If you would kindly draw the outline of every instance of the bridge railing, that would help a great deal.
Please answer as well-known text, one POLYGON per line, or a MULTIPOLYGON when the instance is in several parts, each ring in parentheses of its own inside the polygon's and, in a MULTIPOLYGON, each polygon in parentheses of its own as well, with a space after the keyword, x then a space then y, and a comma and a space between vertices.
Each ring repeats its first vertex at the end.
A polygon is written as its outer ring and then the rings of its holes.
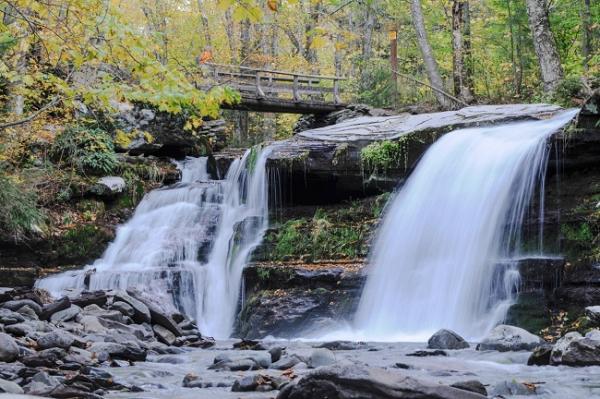
POLYGON ((227 85, 241 92, 242 96, 247 95, 262 99, 281 99, 292 100, 298 103, 327 103, 341 104, 340 91, 340 82, 346 79, 341 77, 304 74, 300 73, 231 65, 211 63, 204 63, 200 68, 205 79, 211 80, 213 84, 220 84, 227 85))

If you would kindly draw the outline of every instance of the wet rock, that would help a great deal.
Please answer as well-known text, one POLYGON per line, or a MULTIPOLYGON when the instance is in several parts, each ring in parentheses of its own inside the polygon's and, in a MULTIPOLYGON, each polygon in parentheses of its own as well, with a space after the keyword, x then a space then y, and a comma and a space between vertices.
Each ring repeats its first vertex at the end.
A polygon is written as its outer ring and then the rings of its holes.
POLYGON ((12 324, 5 327, 5 331, 10 334, 14 336, 19 337, 30 336, 34 334, 35 330, 34 326, 26 321, 22 323, 12 324))
POLYGON ((7 325, 19 323, 25 321, 23 315, 5 308, 0 308, 0 324, 7 325))
POLYGON ((59 300, 52 303, 44 306, 39 316, 40 320, 49 320, 51 316, 57 312, 67 309, 71 306, 70 298, 64 297, 59 300))
POLYGON ((9 335, 4 333, 0 333, 0 362, 12 362, 16 360, 19 355, 19 347, 14 339, 9 335))
POLYGON ((452 350, 469 348, 469 344, 459 335, 453 331, 445 329, 441 329, 431 336, 428 341, 428 349, 448 349, 452 350))
POLYGON ((50 322, 54 324, 58 324, 62 322, 66 322, 74 319, 82 310, 79 306, 71 304, 73 305, 69 306, 70 307, 55 313, 50 316, 50 322))
POLYGON ((168 345, 173 345, 177 338, 172 332, 160 325, 155 325, 152 327, 155 334, 159 341, 164 343, 168 345))
POLYGON ((9 310, 16 311, 24 306, 28 306, 35 311, 36 314, 38 315, 42 313, 42 307, 37 303, 32 300, 28 299, 22 299, 18 300, 12 300, 4 303, 0 306, 9 310))
POLYGON ((29 394, 44 394, 51 391, 57 387, 61 384, 60 380, 50 375, 43 371, 41 371, 32 377, 31 381, 26 385, 24 387, 25 392, 29 394))
POLYGON ((294 385, 288 385, 282 389, 277 399, 302 399, 325 398, 400 398, 404 399, 413 398, 442 399, 480 399, 486 397, 480 394, 442 385, 436 382, 415 379, 396 371, 392 373, 379 368, 369 368, 358 365, 323 367, 304 377, 294 385))
POLYGON ((328 366, 334 364, 336 361, 335 354, 330 350, 322 348, 318 348, 313 350, 310 355, 308 361, 308 365, 312 368, 316 368, 324 366, 328 366))
POLYGON ((550 363, 553 365, 564 365, 578 367, 587 366, 600 365, 600 332, 597 330, 592 330, 584 336, 576 332, 570 332, 556 342, 552 350, 550 357, 550 363))
POLYGON ((495 384, 490 390, 489 394, 493 397, 503 397, 511 395, 520 395, 518 396, 535 395, 536 393, 536 386, 532 384, 528 384, 512 380, 510 381, 505 381, 495 384))
POLYGON ((62 360, 67 354, 66 350, 59 348, 52 348, 43 350, 31 355, 26 356, 21 359, 21 362, 25 365, 29 367, 40 367, 55 368, 58 366, 58 362, 62 362, 62 360))
POLYGON ((525 330, 518 327, 506 325, 499 325, 492 330, 477 347, 477 350, 496 350, 501 352, 510 351, 532 350, 544 342, 541 338, 525 330))
POLYGON ((538 366, 549 365, 551 356, 552 349, 552 345, 543 345, 535 348, 529 358, 528 357, 527 365, 532 366, 538 366))
POLYGON ((590 319, 591 323, 596 326, 600 326, 600 305, 596 306, 589 306, 585 308, 585 312, 586 316, 590 319))
POLYGON ((58 330, 53 332, 47 333, 38 338, 37 343, 39 349, 47 349, 56 347, 59 348, 68 349, 75 341, 74 337, 70 334, 63 331, 58 330))
POLYGON ((135 312, 132 306, 122 301, 117 301, 112 304, 110 308, 116 310, 120 312, 125 316, 130 317, 130 318, 134 316, 135 312))
POLYGON ((207 387, 207 383, 203 382, 199 376, 190 373, 190 374, 185 375, 185 376, 182 382, 182 386, 188 388, 205 388, 207 387))
POLYGON ((234 349, 247 350, 266 350, 266 348, 260 341, 254 340, 247 340, 245 339, 241 341, 234 343, 233 346, 234 349))
POLYGON ((169 315, 162 311, 159 307, 152 303, 142 298, 137 294, 129 293, 134 297, 145 304, 144 305, 148 308, 151 319, 152 324, 161 326, 165 328, 175 335, 176 337, 184 335, 183 332, 178 325, 169 315))
POLYGON ((133 297, 124 291, 119 290, 115 291, 110 291, 110 293, 114 298, 118 302, 123 302, 127 304, 133 308, 134 313, 131 317, 137 323, 150 323, 151 319, 150 311, 146 305, 141 301, 133 297))
POLYGON ((99 320, 98 317, 90 315, 81 315, 76 319, 82 326, 84 332, 97 334, 106 332, 107 328, 102 325, 99 320))
POLYGON ((446 352, 442 350, 437 350, 429 351, 423 350, 419 350, 411 353, 409 353, 405 356, 418 357, 422 357, 441 356, 448 356, 446 352))
POLYGON ((298 364, 305 361, 303 359, 297 355, 293 354, 292 355, 283 357, 279 360, 277 362, 273 362, 270 367, 270 368, 280 370, 285 370, 293 367, 298 364))
POLYGON ((476 380, 470 380, 468 381, 464 381, 455 383, 450 385, 452 387, 463 390, 476 393, 487 397, 487 391, 484 385, 480 382, 476 380))
POLYGON ((282 354, 285 349, 285 348, 280 346, 277 346, 270 348, 269 351, 268 351, 271 356, 271 362, 274 363, 281 359, 282 354))
POLYGON ((15 382, 2 379, 0 379, 0 393, 17 394, 23 394, 24 390, 16 383, 15 382))
POLYGON ((341 350, 360 350, 371 349, 371 346, 363 342, 345 341, 330 341, 332 342, 327 342, 319 344, 314 348, 324 348, 329 349, 334 351, 341 350))
POLYGON ((90 352, 99 354, 106 354, 109 358, 133 361, 145 361, 147 354, 146 350, 137 347, 122 345, 124 344, 105 342, 98 342, 91 345, 89 349, 90 352))
POLYGON ((269 391, 275 389, 272 385, 269 377, 257 374, 255 375, 249 375, 235 381, 231 389, 232 392, 238 392, 263 391, 269 391))
POLYGON ((26 305, 16 310, 16 312, 22 315, 26 318, 30 320, 38 320, 39 318, 37 314, 30 306, 26 305))

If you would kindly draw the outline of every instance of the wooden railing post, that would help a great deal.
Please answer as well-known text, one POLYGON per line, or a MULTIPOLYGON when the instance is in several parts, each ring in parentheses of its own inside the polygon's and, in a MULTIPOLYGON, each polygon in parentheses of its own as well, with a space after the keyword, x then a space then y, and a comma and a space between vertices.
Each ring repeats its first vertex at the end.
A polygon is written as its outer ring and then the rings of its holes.
POLYGON ((336 105, 341 103, 341 100, 339 96, 339 81, 336 77, 332 80, 334 81, 333 86, 333 90, 334 104, 336 104, 336 105))
POLYGON ((293 76, 293 99, 295 102, 299 102, 300 101, 299 90, 299 76, 295 74, 293 76))
POLYGON ((261 86, 261 80, 260 71, 256 71, 256 90, 258 98, 265 98, 265 94, 261 86))

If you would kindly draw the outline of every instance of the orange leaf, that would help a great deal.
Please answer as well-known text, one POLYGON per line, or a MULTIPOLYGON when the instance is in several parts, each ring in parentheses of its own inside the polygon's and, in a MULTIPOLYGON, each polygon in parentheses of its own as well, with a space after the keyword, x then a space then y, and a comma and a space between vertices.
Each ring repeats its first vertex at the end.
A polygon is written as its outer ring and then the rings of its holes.
POLYGON ((267 0, 267 5, 270 10, 276 12, 278 11, 278 5, 277 0, 267 0))

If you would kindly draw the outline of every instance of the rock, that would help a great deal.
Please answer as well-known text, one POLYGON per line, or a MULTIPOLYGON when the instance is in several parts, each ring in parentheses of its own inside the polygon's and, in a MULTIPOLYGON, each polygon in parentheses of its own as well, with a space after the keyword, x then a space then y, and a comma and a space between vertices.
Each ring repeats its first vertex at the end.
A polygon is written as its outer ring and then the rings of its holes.
POLYGON ((489 395, 492 397, 504 397, 510 395, 520 395, 518 396, 535 395, 536 393, 536 389, 535 385, 531 384, 526 384, 512 380, 510 381, 505 381, 495 384, 490 390, 489 395))
POLYGON ((182 382, 182 386, 188 388, 205 388, 207 387, 207 383, 203 382, 200 378, 199 376, 190 373, 185 376, 182 382))
POLYGON ((71 320, 75 318, 82 310, 79 306, 72 304, 70 307, 55 313, 50 316, 50 322, 54 324, 58 324, 62 322, 66 322, 71 320))
POLYGON ((7 325, 19 323, 25 321, 23 315, 5 308, 0 308, 0 324, 7 325))
POLYGON ((24 388, 25 392, 32 394, 44 394, 51 391, 62 383, 58 379, 50 375, 43 371, 40 371, 32 377, 31 381, 24 388))
POLYGON ((448 356, 446 352, 442 350, 424 351, 426 350, 419 350, 411 353, 409 353, 405 356, 417 357, 421 357, 440 356, 448 356))
POLYGON ((543 345, 535 348, 528 359, 527 365, 532 366, 542 366, 550 364, 550 360, 552 349, 552 345, 543 345))
POLYGON ((117 301, 112 304, 110 308, 116 310, 120 312, 124 315, 128 317, 133 317, 135 313, 135 312, 132 306, 125 302, 121 301, 117 301))
POLYGON ((0 379, 0 393, 17 394, 23 394, 24 392, 22 388, 17 384, 14 382, 2 379, 0 379))
POLYGON ((452 387, 467 391, 476 393, 487 397, 487 391, 484 385, 480 382, 476 380, 469 380, 455 383, 450 385, 452 387))
POLYGON ((27 319, 32 320, 38 320, 39 318, 37 314, 30 306, 26 305, 16 310, 16 312, 26 317, 27 319))
POLYGON ((600 305, 596 305, 598 306, 589 306, 585 308, 585 312, 586 316, 590 319, 591 323, 596 326, 600 326, 600 305))
POLYGON ((165 328, 175 335, 176 337, 184 335, 182 330, 181 330, 176 322, 168 315, 160 309, 155 305, 138 297, 135 298, 144 303, 148 309, 150 314, 152 324, 156 324, 161 326, 165 328))
POLYGON ((372 349, 369 345, 363 342, 345 341, 330 341, 332 342, 327 342, 319 344, 314 348, 324 348, 329 349, 334 351, 339 350, 359 350, 372 349))
POLYGON ((320 368, 299 380, 297 384, 284 386, 276 399, 347 398, 360 398, 403 399, 416 398, 439 399, 481 399, 486 397, 480 394, 443 385, 433 381, 418 380, 404 374, 397 370, 393 373, 379 368, 369 368, 358 365, 338 366, 320 368))
POLYGON ((233 346, 234 349, 245 350, 266 350, 265 346, 259 341, 255 340, 251 340, 245 339, 244 340, 234 343, 233 346))
POLYGON ((563 365, 579 367, 586 366, 600 365, 600 338, 598 330, 593 330, 587 333, 585 337, 576 332, 572 332, 568 333, 563 337, 557 341, 552 350, 550 357, 550 364, 555 365, 563 365))
POLYGON ((265 377, 258 374, 253 375, 249 375, 235 381, 231 389, 232 392, 243 392, 256 391, 260 385, 269 387, 268 391, 273 389, 270 383, 265 377))
POLYGON ((17 337, 31 336, 35 333, 35 329, 32 324, 26 322, 21 323, 12 324, 5 327, 5 331, 10 334, 17 337))
POLYGON ((270 348, 269 351, 268 351, 271 356, 271 362, 274 363, 280 360, 283 352, 285 349, 286 348, 279 346, 277 346, 270 348))
POLYGON ((20 352, 19 353, 19 348, 15 340, 10 336, 4 333, 0 333, 0 362, 11 362, 15 361, 18 357, 20 352))
POLYGON ((58 330, 53 332, 47 333, 38 338, 37 342, 38 348, 42 349, 47 349, 56 347, 60 348, 67 349, 73 344, 75 340, 72 335, 63 331, 58 330))
POLYGON ((71 302, 69 297, 64 297, 59 300, 52 303, 44 306, 41 313, 38 317, 42 320, 49 320, 52 315, 57 312, 67 309, 71 306, 71 302))
POLYGON ((25 306, 28 306, 35 311, 36 314, 39 315, 42 313, 42 307, 37 303, 32 300, 28 299, 22 299, 18 300, 13 300, 3 303, 0 307, 15 311, 25 306))
POLYGON ((293 367, 299 363, 303 362, 303 359, 302 359, 298 356, 294 354, 290 356, 286 356, 275 362, 271 364, 270 368, 280 370, 285 370, 293 367))
POLYGON ((156 336, 159 340, 159 341, 164 343, 168 345, 173 345, 175 341, 177 338, 172 332, 160 325, 155 325, 152 327, 156 336))
POLYGON ((91 345, 88 350, 93 353, 102 354, 102 353, 107 354, 110 358, 117 359, 133 361, 146 361, 147 351, 143 349, 131 346, 126 346, 122 344, 105 342, 98 342, 91 345))
POLYGON ((308 362, 309 367, 314 368, 331 365, 336 362, 335 354, 330 350, 322 348, 317 348, 312 351, 309 357, 308 362))
POLYGON ((97 180, 96 184, 92 185, 89 189, 89 193, 101 197, 105 197, 109 199, 118 195, 124 192, 126 188, 126 184, 125 180, 121 177, 115 176, 106 176, 97 180))
POLYGON ((108 292, 113 296, 116 301, 124 302, 133 308, 134 312, 132 319, 137 323, 151 323, 151 316, 149 308, 141 301, 131 296, 124 291, 120 290, 108 292))
POLYGON ((25 365, 31 367, 40 367, 57 368, 57 362, 61 361, 67 354, 66 350, 59 348, 50 348, 38 352, 34 354, 23 357, 20 361, 25 365))
POLYGON ((107 328, 102 325, 99 320, 98 317, 90 315, 80 315, 77 319, 82 326, 84 332, 97 334, 106 332, 107 328))
POLYGON ((532 350, 544 342, 541 338, 525 330, 518 327, 506 325, 500 325, 492 329, 477 347, 477 350, 496 350, 501 352, 510 351, 532 350))
POLYGON ((445 329, 441 329, 431 336, 428 341, 428 349, 448 349, 452 350, 469 348, 469 344, 459 335, 453 331, 445 329))

